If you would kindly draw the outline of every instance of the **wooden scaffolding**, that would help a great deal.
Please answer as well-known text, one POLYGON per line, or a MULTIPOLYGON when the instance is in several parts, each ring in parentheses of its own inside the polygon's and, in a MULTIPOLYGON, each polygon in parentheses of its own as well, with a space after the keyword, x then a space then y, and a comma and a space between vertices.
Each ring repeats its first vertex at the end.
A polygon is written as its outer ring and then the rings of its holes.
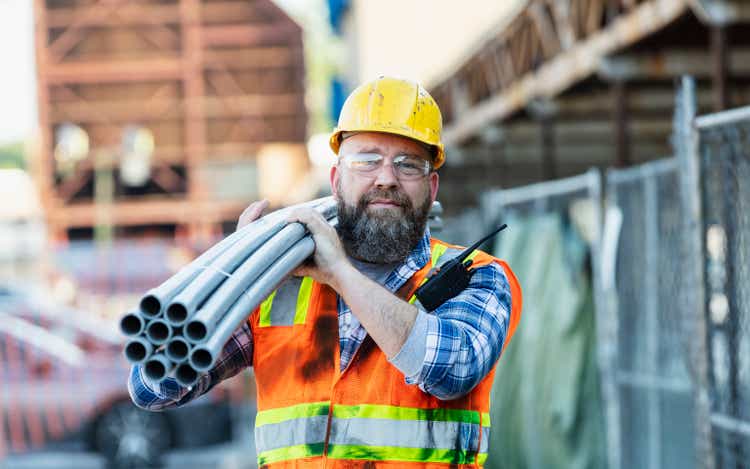
POLYGON ((296 167, 307 165, 305 146, 307 117, 304 99, 305 71, 301 28, 270 0, 35 0, 35 28, 40 129, 40 150, 33 169, 39 183, 51 234, 55 237, 92 236, 96 226, 106 225, 117 235, 137 234, 147 229, 187 233, 193 238, 215 234, 221 224, 233 222, 249 201, 258 197, 258 183, 264 176, 256 158, 270 144, 276 152, 293 153, 296 167), (134 127, 147 129, 154 142, 147 179, 134 187, 121 182, 124 131, 134 127), (83 130, 88 141, 87 153, 74 161, 60 162, 60 127, 72 125, 83 130))

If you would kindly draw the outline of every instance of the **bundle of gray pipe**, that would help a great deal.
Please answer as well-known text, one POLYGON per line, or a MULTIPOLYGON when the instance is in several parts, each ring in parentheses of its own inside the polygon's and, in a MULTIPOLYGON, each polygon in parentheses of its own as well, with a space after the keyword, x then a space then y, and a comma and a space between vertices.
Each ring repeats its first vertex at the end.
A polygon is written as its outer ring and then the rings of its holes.
MULTIPOLYGON (((288 223, 286 219, 293 208, 304 206, 313 207, 334 227, 337 223, 336 201, 331 197, 326 197, 271 213, 238 230, 209 249, 160 285, 146 293, 141 300, 138 308, 125 314, 120 321, 120 329, 128 338, 124 351, 126 357, 132 364, 141 364, 147 377, 154 382, 159 382, 171 375, 183 386, 193 386, 201 374, 211 369, 226 342, 254 309, 264 300, 301 264, 313 253, 315 247, 311 236, 301 223, 288 223)), ((429 216, 430 226, 438 230, 442 222, 438 216, 443 212, 440 203, 434 202, 429 216)))

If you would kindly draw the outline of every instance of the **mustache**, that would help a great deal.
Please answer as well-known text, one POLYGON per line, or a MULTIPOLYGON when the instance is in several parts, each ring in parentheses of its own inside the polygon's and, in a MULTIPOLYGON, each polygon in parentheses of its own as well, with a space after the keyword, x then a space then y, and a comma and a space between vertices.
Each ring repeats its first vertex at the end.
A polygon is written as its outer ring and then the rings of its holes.
POLYGON ((412 205, 410 200, 406 194, 394 188, 388 189, 374 188, 362 195, 358 204, 360 209, 364 210, 368 204, 377 199, 387 200, 401 207, 410 208, 412 205))

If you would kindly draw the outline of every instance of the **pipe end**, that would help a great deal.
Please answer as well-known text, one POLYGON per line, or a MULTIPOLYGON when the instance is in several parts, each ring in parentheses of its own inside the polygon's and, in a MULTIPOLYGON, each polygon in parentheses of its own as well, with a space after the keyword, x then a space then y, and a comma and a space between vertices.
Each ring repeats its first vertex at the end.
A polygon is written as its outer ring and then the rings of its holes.
POLYGON ((161 303, 157 297, 151 294, 148 294, 142 298, 139 306, 144 315, 148 317, 157 317, 161 311, 161 303))
POLYGON ((150 353, 149 349, 145 343, 139 340, 133 340, 126 344, 124 350, 124 354, 127 360, 132 363, 137 364, 144 362, 148 357, 150 353))
POLYGON ((185 334, 188 339, 193 342, 196 343, 203 341, 206 337, 208 333, 207 327, 203 322, 199 321, 190 321, 185 328, 185 334))
POLYGON ((168 306, 164 316, 173 324, 176 325, 180 325, 184 323, 188 318, 188 311, 185 305, 178 303, 173 303, 168 306))
POLYGON ((154 358, 147 361, 144 366, 144 372, 146 377, 156 382, 159 382, 166 378, 168 371, 169 371, 163 360, 159 360, 158 358, 154 358))
POLYGON ((123 334, 131 337, 136 336, 142 332, 145 325, 145 321, 143 319, 139 314, 130 312, 123 316, 120 322, 120 329, 123 334))
POLYGON ((150 323, 146 329, 146 337, 153 343, 157 345, 161 345, 165 343, 171 336, 171 326, 162 320, 155 320, 150 323))
POLYGON ((185 360, 188 358, 190 349, 189 344, 183 339, 177 338, 172 340, 167 344, 165 353, 169 359, 175 362, 180 362, 185 360))
POLYGON ((198 371, 206 371, 210 370, 213 363, 213 355, 206 347, 200 347, 193 350, 190 357, 190 365, 198 371))
POLYGON ((183 386, 190 386, 194 385, 197 381, 199 376, 198 372, 188 363, 181 363, 176 369, 175 373, 175 377, 178 383, 183 386))

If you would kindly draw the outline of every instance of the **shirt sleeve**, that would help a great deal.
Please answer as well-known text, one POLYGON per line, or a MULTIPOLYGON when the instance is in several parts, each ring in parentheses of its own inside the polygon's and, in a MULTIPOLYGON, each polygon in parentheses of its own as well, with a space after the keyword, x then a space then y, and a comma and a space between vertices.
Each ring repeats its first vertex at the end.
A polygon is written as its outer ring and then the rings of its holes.
POLYGON ((488 374, 499 358, 508 329, 511 307, 510 287, 505 273, 499 264, 493 263, 476 269, 467 288, 432 312, 420 311, 411 332, 399 353, 391 359, 391 363, 404 373, 407 384, 417 384, 424 391, 442 400, 456 399, 468 393, 488 374))
POLYGON ((202 375, 194 386, 187 387, 181 386, 174 378, 168 377, 159 383, 155 383, 147 378, 143 373, 141 365, 134 365, 131 369, 128 382, 128 389, 131 399, 136 406, 151 411, 158 411, 172 407, 178 407, 206 393, 220 382, 234 376, 247 367, 252 366, 253 342, 250 326, 246 322, 235 331, 223 348, 213 369, 202 375))

